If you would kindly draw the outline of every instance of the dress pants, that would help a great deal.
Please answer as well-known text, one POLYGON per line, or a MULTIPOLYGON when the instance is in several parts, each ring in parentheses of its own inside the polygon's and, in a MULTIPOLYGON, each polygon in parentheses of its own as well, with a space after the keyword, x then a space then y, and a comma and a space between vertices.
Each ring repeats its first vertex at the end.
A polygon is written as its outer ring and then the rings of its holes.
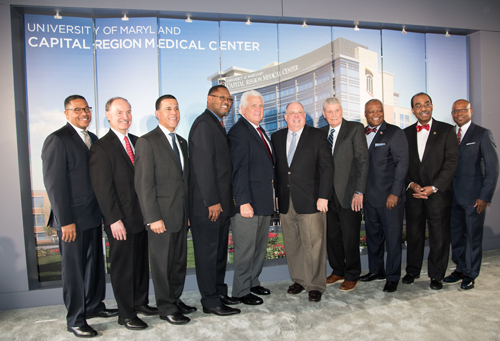
POLYGON ((462 273, 466 276, 474 279, 479 275, 482 258, 482 251, 483 229, 485 218, 485 211, 481 214, 477 213, 477 208, 472 205, 460 205, 456 202, 452 205, 451 222, 451 232, 452 260, 457 265, 456 270, 462 273))
POLYGON ((127 233, 126 240, 117 240, 113 237, 110 226, 105 226, 105 231, 108 237, 109 245, 110 277, 116 302, 118 306, 119 317, 123 319, 131 319, 137 316, 134 307, 148 304, 149 284, 148 241, 146 230, 136 233, 127 233))
POLYGON ((431 279, 440 280, 444 278, 446 271, 448 262, 450 245, 450 226, 451 206, 445 207, 434 207, 429 205, 427 200, 420 199, 421 204, 416 206, 406 206, 407 251, 407 263, 406 272, 414 276, 419 275, 422 267, 424 253, 426 222, 427 222, 429 233, 429 243, 430 251, 428 257, 428 275, 431 279))
POLYGON ((402 235, 403 224, 404 202, 400 199, 395 207, 390 210, 384 206, 380 207, 373 207, 368 200, 364 202, 365 223, 367 240, 369 267, 369 272, 375 274, 385 274, 387 281, 398 282, 401 276, 402 235), (387 257, 385 271, 384 268, 384 261, 385 249, 387 249, 387 257))
POLYGON ((64 242, 62 239, 62 231, 58 229, 59 244, 60 252, 62 257, 61 270, 64 303, 67 309, 67 327, 81 327, 87 325, 86 316, 97 313, 105 309, 103 301, 105 297, 105 279, 104 262, 102 242, 102 225, 82 231, 77 229, 76 239, 71 242, 64 242))
POLYGON ((301 285, 305 288, 307 292, 314 290, 324 292, 326 288, 326 213, 320 212, 309 214, 297 214, 290 197, 288 213, 280 213, 283 234, 284 246, 289 270, 292 281, 301 285))
POLYGON ((345 280, 352 281, 358 280, 361 272, 361 266, 359 244, 360 238, 361 212, 356 212, 349 209, 342 208, 335 192, 333 200, 329 202, 329 209, 327 213, 327 248, 329 264, 333 270, 332 273, 338 276, 345 277, 345 280))
POLYGON ((224 282, 226 272, 230 218, 225 216, 221 216, 214 222, 210 220, 207 216, 192 216, 190 219, 193 238, 197 281, 201 296, 201 302, 203 306, 208 309, 212 309, 221 305, 220 295, 227 295, 228 291, 227 285, 224 282))
POLYGON ((186 274, 187 258, 187 226, 183 226, 179 232, 172 233, 166 232, 159 234, 151 231, 150 226, 146 227, 148 235, 148 239, 151 270, 151 275, 155 292, 156 302, 160 317, 172 314, 178 311, 177 305, 183 292, 186 274))
POLYGON ((243 218, 239 212, 233 217, 231 218, 232 234, 234 246, 234 274, 232 294, 233 297, 242 297, 250 293, 250 288, 260 286, 259 275, 261 274, 266 255, 268 237, 269 233, 270 216, 257 216, 255 215, 251 218, 243 218))

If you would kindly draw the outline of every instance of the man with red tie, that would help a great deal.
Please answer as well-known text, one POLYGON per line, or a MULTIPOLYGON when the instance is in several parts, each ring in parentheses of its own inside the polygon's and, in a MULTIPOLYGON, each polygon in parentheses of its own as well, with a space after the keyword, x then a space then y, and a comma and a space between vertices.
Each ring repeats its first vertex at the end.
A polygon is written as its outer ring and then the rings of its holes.
POLYGON ((432 119, 433 104, 430 96, 425 93, 418 93, 412 97, 411 102, 412 111, 418 121, 404 130, 408 141, 409 151, 409 166, 406 178, 407 197, 406 208, 407 260, 406 274, 402 280, 403 284, 410 284, 420 277, 424 251, 426 223, 429 231, 429 239, 428 274, 431 279, 430 288, 434 290, 441 290, 448 262, 450 239, 450 223, 452 199, 451 183, 458 163, 458 146, 454 126, 432 119))

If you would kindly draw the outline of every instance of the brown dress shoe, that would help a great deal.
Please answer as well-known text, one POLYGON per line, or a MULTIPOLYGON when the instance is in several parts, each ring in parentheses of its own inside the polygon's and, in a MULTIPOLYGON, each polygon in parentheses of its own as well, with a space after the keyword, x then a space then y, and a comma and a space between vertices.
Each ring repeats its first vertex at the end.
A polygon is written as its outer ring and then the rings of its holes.
POLYGON ((333 274, 327 277, 327 279, 326 284, 329 285, 334 283, 340 280, 342 280, 345 278, 342 276, 338 276, 333 274))
POLYGON ((359 282, 359 279, 355 281, 351 281, 343 280, 345 281, 341 284, 340 289, 342 291, 351 291, 355 289, 359 282))
POLYGON ((295 283, 290 286, 289 287, 287 291, 288 294, 298 294, 304 291, 306 289, 303 286, 297 283, 295 283))

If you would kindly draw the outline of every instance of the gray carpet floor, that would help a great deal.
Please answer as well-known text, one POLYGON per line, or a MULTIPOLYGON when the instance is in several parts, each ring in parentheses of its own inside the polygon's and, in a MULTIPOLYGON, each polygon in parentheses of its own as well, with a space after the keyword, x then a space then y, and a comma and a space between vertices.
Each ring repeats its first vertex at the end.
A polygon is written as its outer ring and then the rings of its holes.
MULTIPOLYGON (((144 317, 143 320, 149 324, 149 328, 142 331, 130 331, 117 324, 116 318, 89 320, 89 324, 99 332, 98 340, 218 340, 225 341, 246 340, 250 341, 271 340, 472 340, 500 340, 500 250, 484 252, 482 268, 474 289, 467 291, 461 290, 459 284, 446 284, 442 290, 436 291, 430 289, 428 275, 422 271, 421 278, 410 285, 400 284, 396 293, 386 293, 382 291, 385 281, 362 283, 352 292, 340 292, 338 283, 328 286, 321 303, 310 303, 306 293, 293 296, 285 293, 291 281, 270 282, 265 284, 272 292, 261 306, 237 306, 243 310, 241 314, 228 317, 220 317, 200 312, 199 292, 195 291, 183 293, 184 303, 198 307, 198 311, 190 315, 192 320, 188 325, 174 326, 156 317, 144 317)), ((66 331, 65 310, 63 305, 4 311, 0 312, 0 340, 75 340, 74 335, 66 331)), ((106 301, 108 308, 116 307, 116 302, 106 301)), ((149 299, 154 305, 154 296, 149 299)))

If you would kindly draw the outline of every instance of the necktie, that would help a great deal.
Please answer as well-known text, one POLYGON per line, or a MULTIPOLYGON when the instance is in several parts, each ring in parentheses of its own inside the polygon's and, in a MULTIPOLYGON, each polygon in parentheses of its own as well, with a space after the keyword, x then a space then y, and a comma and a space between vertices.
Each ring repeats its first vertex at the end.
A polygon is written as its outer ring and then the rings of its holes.
MULTIPOLYGON (((365 135, 369 135, 372 132, 376 133, 377 129, 378 128, 370 128, 368 125, 365 129, 365 135)), ((418 129, 417 130, 418 132, 418 129)))
POLYGON ((175 133, 170 133, 169 135, 171 136, 172 140, 172 147, 181 171, 182 174, 182 165, 180 157, 179 149, 178 149, 175 137, 175 133))
POLYGON ((264 144, 266 148, 268 153, 271 160, 272 161, 273 161, 272 154, 270 150, 269 146, 264 137, 262 131, 260 127, 257 128, 257 129, 264 144))
POLYGON ((87 131, 83 130, 85 131, 82 132, 84 136, 84 142, 89 149, 90 149, 91 145, 91 139, 87 131))
POLYGON ((297 133, 293 132, 292 135, 292 139, 289 147, 289 151, 287 157, 288 166, 290 167, 291 163, 293 159, 296 147, 296 143, 297 143, 296 139, 297 133))
POLYGON ((328 137, 328 141, 331 149, 332 148, 333 148, 334 135, 335 129, 331 129, 330 132, 330 133, 328 137))
POLYGON ((458 146, 460 146, 461 140, 461 129, 460 126, 457 134, 457 138, 458 146))
POLYGON ((223 120, 224 119, 220 120, 220 122, 223 128, 225 129, 225 125, 223 120))
POLYGON ((417 133, 424 129, 428 131, 430 130, 429 124, 425 124, 427 125, 417 125, 416 127, 417 133))
POLYGON ((130 143, 127 136, 125 136, 124 139, 126 147, 126 151, 133 165, 134 165, 135 161, 134 154, 131 147, 130 143))

